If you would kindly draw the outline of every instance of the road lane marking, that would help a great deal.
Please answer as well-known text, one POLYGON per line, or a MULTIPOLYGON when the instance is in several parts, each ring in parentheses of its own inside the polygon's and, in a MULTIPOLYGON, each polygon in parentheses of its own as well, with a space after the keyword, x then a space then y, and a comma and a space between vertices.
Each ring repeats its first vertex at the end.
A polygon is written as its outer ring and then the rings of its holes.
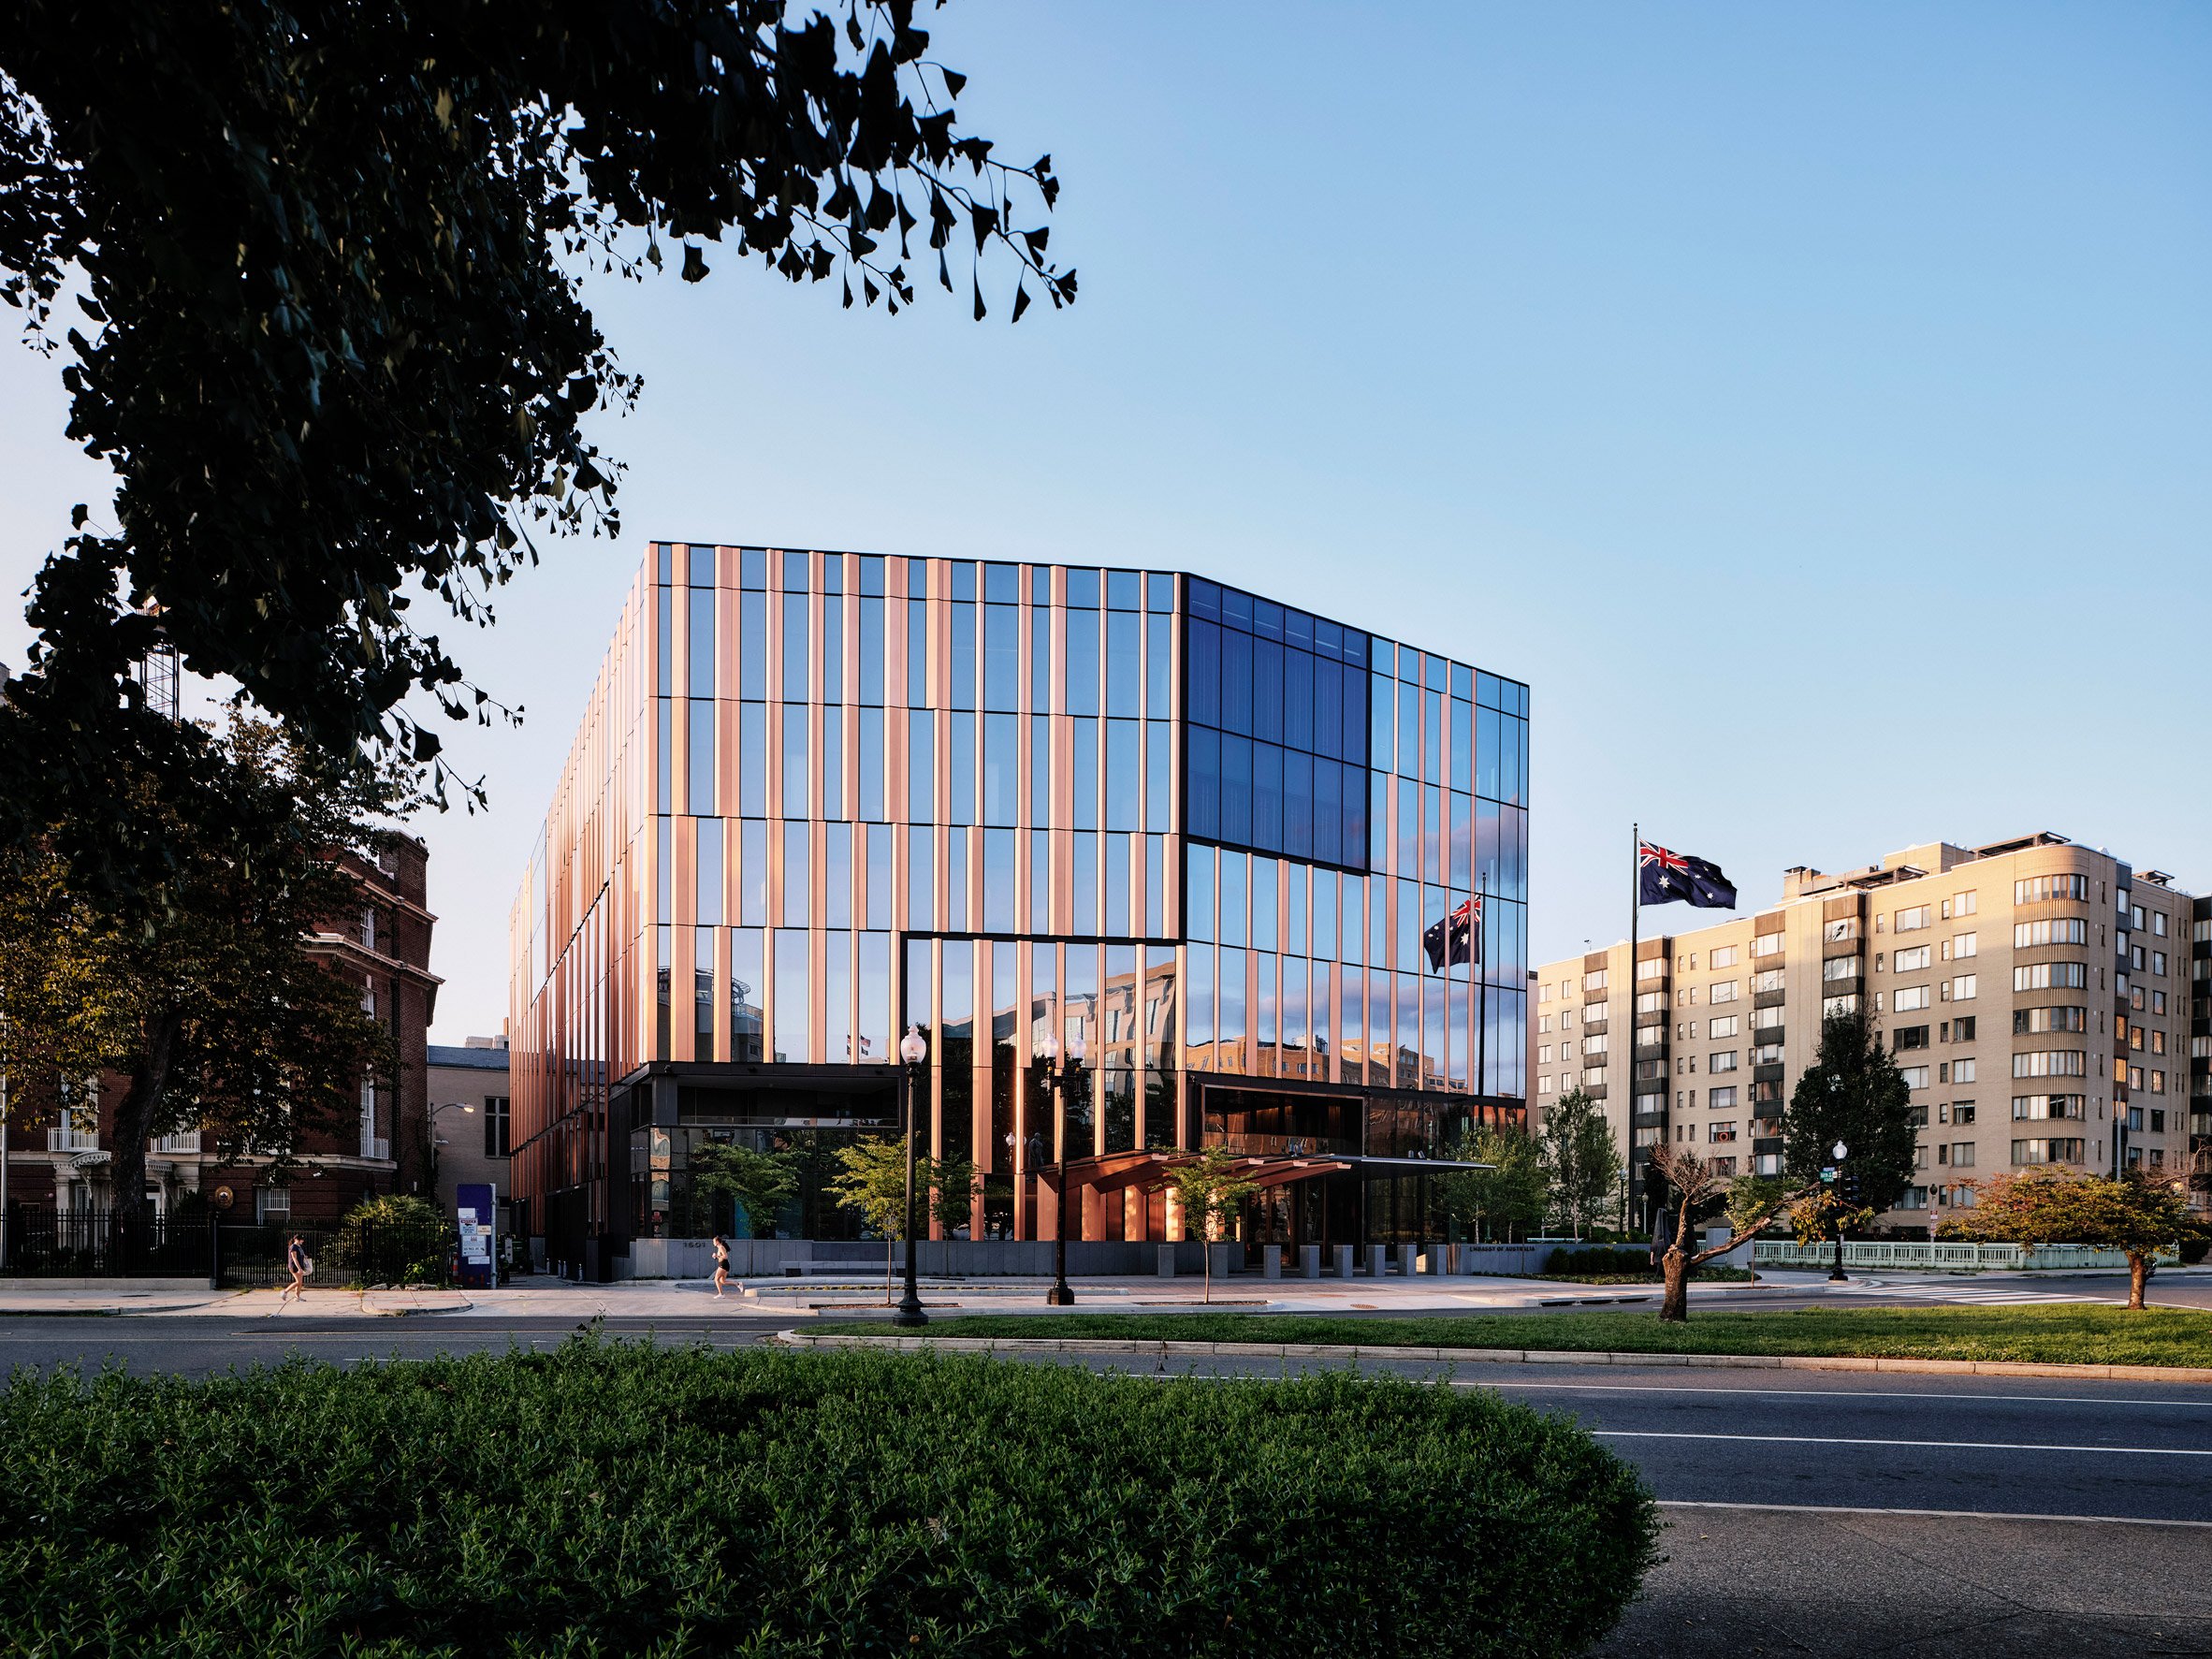
POLYGON ((1495 1382, 1476 1378, 1454 1378, 1455 1386, 1473 1389, 1521 1390, 1565 1392, 1604 1391, 1800 1397, 1840 1401, 1890 1399, 2069 1404, 2095 1404, 2212 1409, 2212 1397, 2199 1400, 2173 1400, 2057 1395, 2022 1395, 1888 1390, 1729 1388, 1702 1386, 1568 1384, 1542 1381, 1495 1382))
POLYGON ((2173 1527, 2212 1531, 2212 1521, 2174 1520, 2131 1517, 1918 1508, 1803 1505, 1659 1499, 1660 1508, 1678 1508, 1871 1516, 1906 1516, 1958 1520, 2080 1522, 2084 1523, 2173 1527))
POLYGON ((2212 1448, 2154 1448, 2060 1444, 1966 1442, 1797 1435, 1745 1434, 1695 1432, 1634 1431, 1588 1428, 1587 1432, 1600 1437, 1876 1447, 1912 1448, 1985 1449, 2129 1455, 2212 1457, 2212 1448))

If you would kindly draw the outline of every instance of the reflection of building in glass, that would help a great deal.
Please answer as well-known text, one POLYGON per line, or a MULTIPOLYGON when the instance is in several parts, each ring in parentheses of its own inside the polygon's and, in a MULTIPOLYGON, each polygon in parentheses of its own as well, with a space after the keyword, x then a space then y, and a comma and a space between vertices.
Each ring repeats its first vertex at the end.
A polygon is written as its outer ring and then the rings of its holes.
MULTIPOLYGON (((1271 1186, 1242 1226, 1247 1241, 1329 1242, 1410 1235, 1425 1222, 1420 1161, 1479 1121, 1519 1121, 1524 1090, 1527 688, 1201 579, 1165 574, 675 545, 654 546, 619 622, 513 913, 515 1179, 521 1220, 556 1259, 612 1272, 636 1238, 688 1235, 732 1217, 691 1193, 695 1149, 717 1141, 793 1150, 826 1171, 841 1141, 896 1124, 895 1037, 911 1021, 930 1039, 924 1143, 984 1176, 968 1230, 1051 1237, 1055 1193, 1026 1167, 1033 1132, 1049 1160, 1061 1146, 1031 1059, 1048 1031, 1085 1062, 1066 1103, 1071 1232, 1085 1238, 1163 1239, 1180 1231, 1157 1187, 1164 1158, 1207 1140, 1246 1150, 1271 1186)), ((809 1237, 848 1235, 853 1225, 809 1186, 778 1224, 809 1237)))

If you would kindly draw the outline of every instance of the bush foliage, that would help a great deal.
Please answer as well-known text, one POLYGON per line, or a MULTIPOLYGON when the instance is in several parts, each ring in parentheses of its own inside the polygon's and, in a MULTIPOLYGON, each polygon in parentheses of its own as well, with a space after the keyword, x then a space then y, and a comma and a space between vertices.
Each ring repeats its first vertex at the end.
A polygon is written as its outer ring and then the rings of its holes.
POLYGON ((1613 1625, 1654 1555, 1655 1508, 1634 1472, 1576 1428, 1477 1392, 1339 1374, 1244 1387, 1121 1377, 973 1359, 650 1348, 579 1337, 556 1351, 329 1369, 300 1362, 210 1380, 19 1374, 0 1400, 0 1470, 21 1500, 0 1517, 0 1563, 16 1651, 188 1655, 1043 1653, 1570 1654, 1613 1625))

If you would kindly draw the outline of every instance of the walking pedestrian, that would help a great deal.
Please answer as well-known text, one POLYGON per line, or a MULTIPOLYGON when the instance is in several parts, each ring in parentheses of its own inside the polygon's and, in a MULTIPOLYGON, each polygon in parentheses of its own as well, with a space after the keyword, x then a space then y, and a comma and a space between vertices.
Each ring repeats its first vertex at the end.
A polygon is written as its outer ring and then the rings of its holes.
POLYGON ((291 1276, 291 1282, 280 1297, 280 1306, 294 1297, 303 1298, 306 1279, 312 1269, 312 1261, 306 1251, 302 1236, 296 1233, 291 1236, 287 1250, 287 1267, 291 1276))
POLYGON ((720 1235, 717 1234, 712 1238, 712 1247, 715 1263, 713 1276, 714 1295, 718 1300, 723 1296, 726 1283, 729 1256, 727 1244, 720 1235))

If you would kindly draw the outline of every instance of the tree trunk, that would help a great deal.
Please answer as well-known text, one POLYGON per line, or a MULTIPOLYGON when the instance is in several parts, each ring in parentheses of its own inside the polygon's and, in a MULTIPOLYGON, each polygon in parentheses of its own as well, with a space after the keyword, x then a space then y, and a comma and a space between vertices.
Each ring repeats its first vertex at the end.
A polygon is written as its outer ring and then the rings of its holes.
POLYGON ((1211 1270, 1211 1248, 1212 1241, 1209 1235, 1202 1231, 1201 1237, 1203 1283, 1202 1302, 1210 1305, 1211 1270))
POLYGON ((892 1238, 887 1241, 886 1281, 886 1307, 892 1306, 894 1299, 893 1290, 895 1266, 897 1239, 892 1238))
POLYGON ((1664 1279, 1663 1300, 1659 1317, 1662 1322, 1687 1322, 1687 1275, 1689 1269, 1688 1257, 1677 1240, 1662 1256, 1661 1264, 1664 1279))
POLYGON ((2130 1309, 2140 1310, 2144 1308, 2147 1285, 2149 1276, 2150 1259, 2148 1253, 2131 1251, 2128 1256, 2131 1278, 2130 1297, 2127 1305, 2130 1309))
POLYGON ((157 1009, 145 1028, 145 1045, 130 1073, 130 1082, 115 1112, 110 1157, 110 1213, 113 1236, 128 1254, 144 1243, 146 1142, 161 1108, 174 1063, 182 1025, 182 1011, 174 1006, 157 1009))

